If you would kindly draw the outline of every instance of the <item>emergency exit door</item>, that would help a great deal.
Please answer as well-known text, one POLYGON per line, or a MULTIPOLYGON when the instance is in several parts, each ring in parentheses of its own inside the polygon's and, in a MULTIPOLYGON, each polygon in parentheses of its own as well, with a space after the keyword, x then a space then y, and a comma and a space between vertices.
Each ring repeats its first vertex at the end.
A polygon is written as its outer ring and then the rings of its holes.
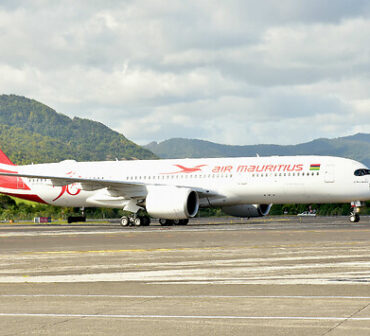
POLYGON ((334 183, 335 179, 335 166, 333 164, 329 164, 327 165, 326 165, 324 173, 324 181, 327 183, 334 183))

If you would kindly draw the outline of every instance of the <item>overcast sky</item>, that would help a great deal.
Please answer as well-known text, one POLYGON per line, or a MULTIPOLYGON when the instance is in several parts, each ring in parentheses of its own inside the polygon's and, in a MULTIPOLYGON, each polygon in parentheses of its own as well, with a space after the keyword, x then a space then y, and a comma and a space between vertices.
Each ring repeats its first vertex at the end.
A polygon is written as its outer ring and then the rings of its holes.
POLYGON ((370 1, 337 0, 223 1, 202 0, 62 1, 0 1, 0 94, 14 93, 38 100, 66 115, 83 117, 102 122, 140 144, 176 137, 197 138, 221 143, 242 145, 262 143, 295 144, 321 137, 335 137, 370 131, 370 1))

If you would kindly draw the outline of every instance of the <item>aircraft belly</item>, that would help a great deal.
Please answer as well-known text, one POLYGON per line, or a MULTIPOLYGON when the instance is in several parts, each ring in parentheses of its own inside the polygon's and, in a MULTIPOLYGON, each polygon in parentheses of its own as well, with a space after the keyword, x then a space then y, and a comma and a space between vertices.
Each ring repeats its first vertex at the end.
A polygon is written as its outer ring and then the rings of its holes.
POLYGON ((225 195, 225 199, 220 199, 210 200, 211 204, 217 206, 227 205, 250 204, 260 203, 261 204, 277 203, 277 201, 281 196, 281 187, 279 190, 278 186, 273 183, 271 184, 244 184, 239 184, 226 189, 218 190, 219 194, 225 195))

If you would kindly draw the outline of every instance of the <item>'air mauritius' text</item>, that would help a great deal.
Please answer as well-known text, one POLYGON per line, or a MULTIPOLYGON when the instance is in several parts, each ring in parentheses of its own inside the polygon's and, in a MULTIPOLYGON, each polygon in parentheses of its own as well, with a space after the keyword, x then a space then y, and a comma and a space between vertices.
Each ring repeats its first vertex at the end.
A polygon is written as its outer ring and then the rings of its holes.
MULTIPOLYGON (((255 173, 262 172, 299 172, 303 170, 303 164, 279 164, 277 165, 240 165, 236 167, 236 172, 242 173, 245 172, 255 173)), ((233 168, 233 166, 215 166, 212 170, 213 173, 223 173, 232 172, 233 168)))

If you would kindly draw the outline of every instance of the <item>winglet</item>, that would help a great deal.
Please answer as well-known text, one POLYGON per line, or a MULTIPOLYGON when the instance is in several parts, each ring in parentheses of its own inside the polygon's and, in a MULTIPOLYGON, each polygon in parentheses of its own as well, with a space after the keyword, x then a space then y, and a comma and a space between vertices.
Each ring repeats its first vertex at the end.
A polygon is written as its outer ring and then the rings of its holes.
POLYGON ((12 163, 11 161, 3 152, 0 148, 0 163, 3 164, 15 166, 14 165, 13 161, 12 163))

